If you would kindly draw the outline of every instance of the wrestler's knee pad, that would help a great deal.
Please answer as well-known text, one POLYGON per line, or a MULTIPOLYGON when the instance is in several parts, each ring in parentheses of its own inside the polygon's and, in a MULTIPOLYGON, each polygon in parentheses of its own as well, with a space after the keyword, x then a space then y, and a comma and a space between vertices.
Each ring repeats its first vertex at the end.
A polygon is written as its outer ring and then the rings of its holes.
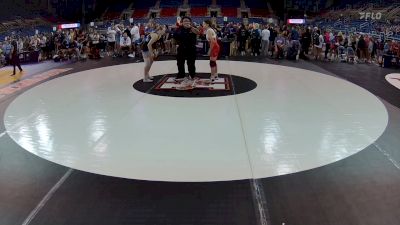
POLYGON ((210 67, 216 67, 217 65, 216 61, 211 61, 210 59, 210 67))

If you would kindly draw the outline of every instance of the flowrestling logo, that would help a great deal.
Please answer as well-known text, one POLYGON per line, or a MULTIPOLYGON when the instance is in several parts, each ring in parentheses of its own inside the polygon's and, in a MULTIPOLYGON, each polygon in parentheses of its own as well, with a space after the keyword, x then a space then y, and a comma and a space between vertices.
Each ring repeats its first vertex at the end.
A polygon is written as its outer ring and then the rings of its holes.
POLYGON ((373 12, 359 12, 360 16, 360 20, 369 20, 367 19, 376 20, 380 20, 382 17, 382 13, 380 12, 375 13, 373 12))
POLYGON ((399 89, 400 89, 400 73, 392 73, 394 74, 390 74, 386 75, 385 79, 392 85, 399 89))

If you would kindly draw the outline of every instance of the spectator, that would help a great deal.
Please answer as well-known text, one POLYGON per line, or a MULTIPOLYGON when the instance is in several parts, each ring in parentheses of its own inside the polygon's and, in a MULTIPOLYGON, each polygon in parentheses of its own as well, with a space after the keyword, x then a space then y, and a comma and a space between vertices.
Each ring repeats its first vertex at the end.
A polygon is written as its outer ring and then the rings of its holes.
POLYGON ((275 40, 277 36, 277 32, 275 28, 272 25, 269 30, 270 30, 270 40, 269 38, 270 44, 270 48, 271 52, 273 53, 271 53, 271 57, 272 57, 274 50, 271 50, 273 47, 274 49, 275 44, 275 40))
POLYGON ((5 56, 3 50, 3 43, 0 43, 0 67, 4 67, 6 64, 5 56))
POLYGON ((258 24, 254 24, 254 26, 252 30, 251 31, 251 44, 252 54, 253 56, 257 56, 260 55, 260 51, 261 37, 261 30, 260 32, 258 24))
POLYGON ((314 34, 313 40, 314 48, 314 55, 316 60, 318 60, 320 57, 322 52, 322 48, 324 41, 324 39, 322 35, 321 34, 320 30, 316 30, 314 34))
POLYGON ((281 32, 280 34, 279 32, 277 39, 276 37, 275 46, 275 55, 277 61, 280 58, 284 58, 284 52, 286 41, 285 37, 283 36, 283 32, 281 32))
POLYGON ((238 36, 237 34, 238 40, 239 49, 238 50, 243 57, 245 54, 245 50, 246 42, 249 36, 249 34, 247 30, 244 25, 243 23, 238 31, 238 36))
POLYGON ((3 50, 6 62, 6 66, 7 65, 11 64, 11 53, 12 47, 9 41, 7 40, 6 40, 3 45, 3 50))
POLYGON ((17 45, 17 41, 15 40, 13 40, 11 44, 12 48, 11 53, 11 59, 13 67, 13 76, 16 75, 16 68, 17 66, 21 73, 24 70, 21 67, 19 57, 18 49, 17 45))
POLYGON ((362 60, 366 61, 367 59, 367 46, 363 35, 361 35, 357 44, 357 48, 359 51, 360 56, 360 60, 362 60))
POLYGON ((261 35, 262 39, 262 54, 265 56, 269 55, 268 54, 270 39, 269 41, 270 37, 270 31, 269 31, 267 26, 264 26, 264 30, 263 28, 261 35))
POLYGON ((305 55, 308 55, 311 42, 311 35, 310 28, 307 28, 303 34, 302 33, 301 42, 301 48, 300 57, 304 59, 308 59, 309 58, 305 55))
POLYGON ((131 35, 132 45, 132 53, 131 57, 135 57, 137 49, 138 44, 139 46, 140 40, 140 32, 139 28, 137 24, 134 24, 132 27, 131 32, 130 30, 131 35))
POLYGON ((115 55, 115 49, 116 35, 117 31, 116 33, 115 27, 109 27, 107 33, 107 51, 108 55, 115 55))
POLYGON ((298 31, 294 28, 296 27, 292 27, 292 29, 290 35, 290 40, 299 40, 299 35, 298 31))
POLYGON ((130 38, 129 37, 127 32, 124 32, 122 38, 120 40, 120 56, 122 56, 124 52, 126 53, 130 53, 131 51, 131 44, 132 42, 130 38))

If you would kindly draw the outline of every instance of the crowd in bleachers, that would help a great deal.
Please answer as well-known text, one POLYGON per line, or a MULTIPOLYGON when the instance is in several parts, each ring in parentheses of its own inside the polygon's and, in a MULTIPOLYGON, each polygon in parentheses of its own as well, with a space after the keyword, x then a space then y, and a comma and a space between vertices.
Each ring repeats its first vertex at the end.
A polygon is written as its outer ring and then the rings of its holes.
POLYGON ((367 1, 358 1, 353 4, 348 4, 344 6, 335 7, 320 16, 323 18, 332 21, 336 21, 340 19, 342 21, 352 21, 360 19, 360 13, 366 12, 375 14, 380 13, 382 17, 381 20, 387 22, 396 22, 400 21, 400 2, 396 1, 385 0, 380 3, 369 0, 367 1))
MULTIPOLYGON (((161 10, 161 18, 156 18, 155 22, 169 26, 159 45, 162 53, 175 55, 176 47, 173 36, 175 28, 177 8, 186 2, 194 9, 199 8, 198 16, 192 17, 192 21, 201 29, 202 22, 206 19, 205 14, 207 8, 213 3, 222 8, 222 14, 227 16, 228 22, 224 21, 223 17, 214 18, 215 23, 219 25, 216 29, 222 49, 221 56, 260 56, 271 57, 278 60, 283 58, 292 59, 300 58, 333 61, 345 61, 370 63, 375 62, 383 64, 385 57, 390 60, 399 58, 400 25, 392 20, 399 18, 400 5, 396 4, 388 5, 386 0, 384 5, 374 4, 365 4, 371 0, 359 1, 347 0, 344 8, 335 8, 324 14, 313 25, 288 27, 284 25, 267 24, 263 18, 249 18, 246 26, 242 24, 243 19, 237 17, 237 8, 242 7, 242 2, 238 0, 233 1, 221 0, 188 0, 160 1, 152 0, 131 2, 127 0, 110 6, 103 16, 112 20, 86 29, 61 30, 53 32, 50 25, 45 21, 35 18, 23 18, 10 20, 0 24, 0 49, 1 61, 3 65, 9 63, 9 47, 12 40, 17 40, 19 52, 37 51, 41 53, 39 60, 53 59, 58 60, 81 59, 91 58, 98 59, 108 56, 118 57, 125 56, 133 58, 140 57, 140 52, 138 48, 145 32, 149 9, 157 5, 161 10), (383 21, 360 20, 355 18, 360 10, 370 10, 374 9, 387 12, 383 21), (133 8, 134 24, 119 20, 122 11, 127 8, 133 8), (129 37, 129 45, 125 42, 129 37)), ((268 7, 266 2, 255 0, 245 0, 246 6, 253 9, 268 7)), ((199 46, 206 46, 203 35, 199 35, 199 46)), ((304 0, 297 0, 296 4, 303 5, 304 0)), ((202 47, 202 53, 206 53, 206 47, 202 47)), ((328 1, 319 1, 323 5, 328 1)), ((265 10, 259 13, 265 15, 265 10)))
MULTIPOLYGON (((216 29, 219 41, 222 46, 220 56, 250 56, 269 57, 278 60, 285 58, 295 60, 299 58, 332 61, 362 62, 369 63, 374 62, 383 63, 384 56, 399 60, 400 55, 400 47, 399 42, 392 40, 383 41, 380 37, 374 37, 370 35, 357 33, 346 33, 329 29, 309 28, 305 26, 278 26, 270 24, 264 24, 253 23, 246 25, 231 22, 219 25, 216 29)), ((0 43, 1 64, 8 64, 10 59, 11 40, 17 40, 19 52, 32 51, 40 52, 40 60, 52 59, 56 60, 83 59, 89 58, 98 59, 108 56, 137 58, 141 55, 139 47, 146 30, 145 24, 129 24, 119 23, 112 24, 106 29, 96 29, 92 27, 86 30, 80 29, 62 30, 52 33, 47 32, 29 36, 19 36, 15 34, 0 43)), ((173 37, 176 24, 167 26, 167 31, 159 43, 160 54, 176 54, 176 44, 173 37)), ((199 35, 199 52, 207 54, 206 43, 204 35, 199 35)), ((197 27, 202 30, 201 24, 197 27)))

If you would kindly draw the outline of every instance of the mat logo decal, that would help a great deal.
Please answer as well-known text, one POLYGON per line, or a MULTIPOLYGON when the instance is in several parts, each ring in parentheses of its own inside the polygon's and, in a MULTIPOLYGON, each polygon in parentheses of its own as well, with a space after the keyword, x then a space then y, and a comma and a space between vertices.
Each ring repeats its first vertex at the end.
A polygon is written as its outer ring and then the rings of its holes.
POLYGON ((230 89, 230 85, 229 79, 225 77, 221 77, 217 79, 213 82, 211 83, 209 79, 198 78, 192 79, 194 80, 186 81, 176 82, 173 77, 166 77, 157 85, 155 89, 158 90, 179 90, 200 89, 205 89, 213 91, 229 91, 230 89))
POLYGON ((392 85, 399 89, 400 89, 400 73, 392 73, 394 74, 390 74, 386 75, 385 79, 392 85))

